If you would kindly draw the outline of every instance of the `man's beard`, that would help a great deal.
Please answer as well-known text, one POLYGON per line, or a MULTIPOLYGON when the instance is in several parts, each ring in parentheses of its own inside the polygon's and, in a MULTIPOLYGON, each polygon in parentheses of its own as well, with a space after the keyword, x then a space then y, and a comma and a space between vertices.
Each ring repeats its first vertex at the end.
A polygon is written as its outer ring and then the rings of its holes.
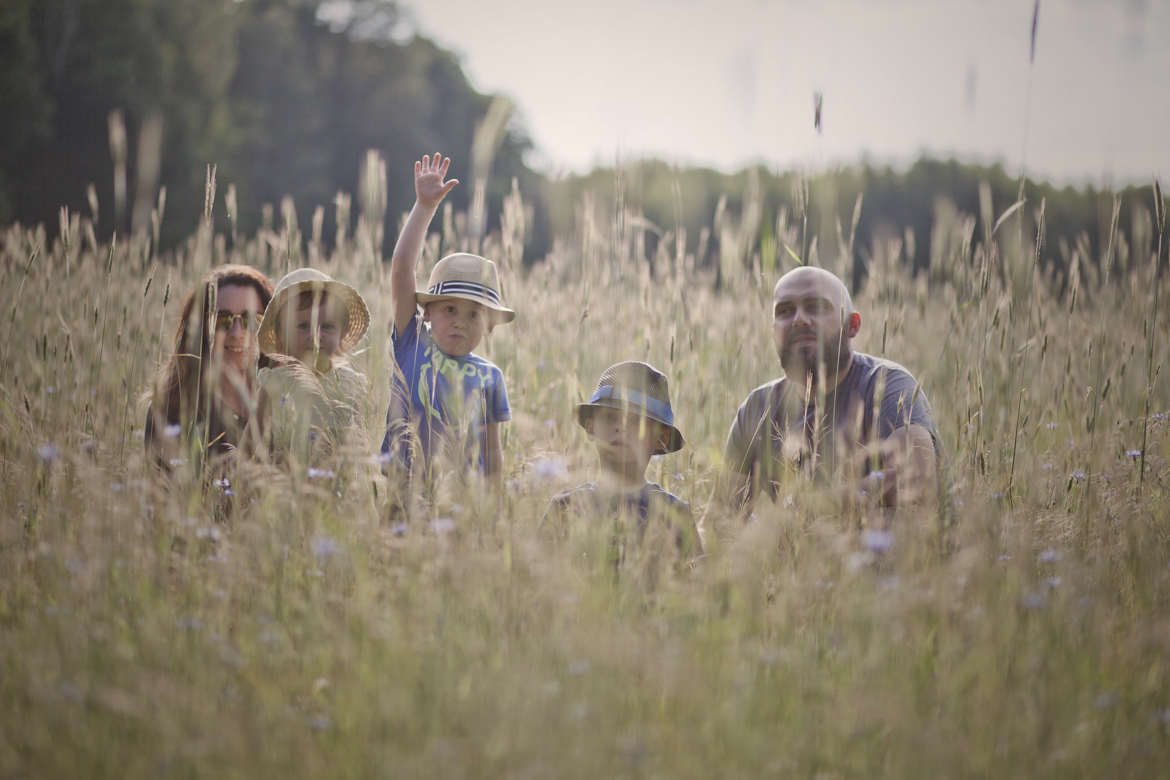
MULTIPOLYGON (((806 383, 810 381, 814 387, 823 381, 828 382, 835 378, 848 359, 848 352, 843 333, 837 333, 821 341, 798 344, 791 337, 779 356, 782 368, 789 379, 806 383)), ((793 334, 797 336, 804 334, 793 334)))

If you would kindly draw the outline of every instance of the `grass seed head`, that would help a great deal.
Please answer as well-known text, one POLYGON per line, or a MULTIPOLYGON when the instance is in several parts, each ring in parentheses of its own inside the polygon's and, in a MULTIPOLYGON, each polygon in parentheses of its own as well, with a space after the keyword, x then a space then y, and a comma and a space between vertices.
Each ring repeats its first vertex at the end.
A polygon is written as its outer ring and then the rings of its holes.
POLYGON ((1160 186, 1160 182, 1155 178, 1153 186, 1154 190, 1154 202, 1156 218, 1159 234, 1163 233, 1165 228, 1166 212, 1166 203, 1160 186))

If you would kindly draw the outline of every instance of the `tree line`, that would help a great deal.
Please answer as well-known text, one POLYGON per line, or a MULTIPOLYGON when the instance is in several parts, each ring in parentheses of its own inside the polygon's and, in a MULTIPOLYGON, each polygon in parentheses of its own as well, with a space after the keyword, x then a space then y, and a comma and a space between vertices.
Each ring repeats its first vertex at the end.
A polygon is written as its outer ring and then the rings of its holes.
MULTIPOLYGON (((207 166, 215 163, 219 192, 213 213, 222 229, 231 218, 242 233, 283 217, 289 203, 304 235, 317 206, 326 207, 322 239, 332 241, 339 193, 357 193, 367 150, 377 149, 386 163, 389 184, 382 193, 385 235, 392 241, 402 214, 412 206, 409 172, 423 154, 439 150, 452 156, 451 175, 465 183, 450 195, 455 211, 467 211, 475 197, 475 178, 485 181, 486 229, 497 223, 514 178, 533 213, 527 221, 526 262, 542 258, 552 247, 552 237, 574 232, 585 192, 593 193, 599 208, 635 207, 649 225, 647 257, 665 232, 684 239, 698 266, 717 264, 720 223, 732 214, 752 231, 747 244, 770 254, 800 234, 794 254, 824 253, 837 244, 837 220, 850 235, 857 194, 864 195, 852 249, 858 274, 890 240, 900 240, 902 261, 922 270, 930 265, 932 229, 945 208, 975 216, 978 234, 1019 196, 1018 179, 1001 168, 923 159, 902 172, 862 164, 809 177, 758 168, 729 173, 699 168, 679 169, 654 160, 553 179, 531 169, 523 157, 533 145, 506 100, 479 93, 469 83, 456 56, 420 34, 400 34, 404 16, 394 0, 10 0, 0 5, 0 222, 56 225, 59 207, 96 216, 98 237, 151 227, 151 212, 162 209, 159 243, 171 247, 189 236, 203 212, 207 166), (234 185, 237 214, 228 215, 224 192, 234 185)), ((1047 247, 1043 262, 1065 274, 1075 247, 1086 262, 1098 263, 1110 233, 1113 192, 1092 188, 1059 188, 1028 180, 1024 189, 1027 230, 1035 232, 1036 209, 1044 198, 1047 247)), ((1134 255, 1150 253, 1152 196, 1148 185, 1123 189, 1119 228, 1134 255)))
MULTIPOLYGON (((473 196, 471 151, 476 132, 493 101, 471 87, 456 57, 423 36, 391 37, 403 16, 390 0, 218 0, 9 0, 0 7, 0 195, 0 222, 56 225, 59 206, 89 214, 88 184, 95 185, 99 238, 131 229, 136 201, 157 206, 158 186, 167 186, 160 240, 170 246, 190 235, 203 211, 207 166, 215 163, 220 195, 215 206, 220 226, 228 222, 222 195, 230 183, 236 187, 239 230, 251 231, 264 219, 264 203, 278 210, 284 197, 292 197, 300 225, 307 225, 316 206, 332 204, 338 192, 354 193, 367 149, 380 150, 392 182, 402 181, 422 154, 440 150, 452 155, 452 175, 468 184, 451 195, 456 209, 465 209, 473 196)), ((505 117, 485 161, 488 211, 496 213, 515 176, 525 191, 537 192, 540 183, 521 158, 531 144, 518 124, 505 117)), ((390 186, 385 193, 388 236, 412 201, 410 186, 390 186)), ((332 235, 333 219, 325 219, 325 238, 332 235)))

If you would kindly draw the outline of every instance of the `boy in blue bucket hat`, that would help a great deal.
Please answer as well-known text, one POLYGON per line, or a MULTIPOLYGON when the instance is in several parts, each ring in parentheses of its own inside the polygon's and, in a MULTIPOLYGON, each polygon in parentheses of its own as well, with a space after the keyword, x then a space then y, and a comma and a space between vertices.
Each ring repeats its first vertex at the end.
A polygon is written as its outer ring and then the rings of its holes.
POLYGON ((538 535, 565 538, 573 529, 573 520, 594 521, 603 517, 613 517, 617 524, 615 542, 641 544, 650 532, 671 538, 683 562, 703 553, 699 536, 689 504, 646 478, 646 470, 652 456, 676 452, 685 445, 684 437, 674 423, 666 376, 645 362, 629 361, 612 365, 602 375, 588 403, 577 405, 578 421, 596 447, 600 464, 599 479, 553 497, 537 531, 538 535))

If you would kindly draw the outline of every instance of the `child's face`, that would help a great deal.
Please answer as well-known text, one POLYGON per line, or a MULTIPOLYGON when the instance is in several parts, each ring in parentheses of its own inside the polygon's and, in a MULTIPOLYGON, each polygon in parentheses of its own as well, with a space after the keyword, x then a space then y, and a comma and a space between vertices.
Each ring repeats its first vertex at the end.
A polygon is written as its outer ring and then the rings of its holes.
POLYGON ((604 466, 631 473, 643 473, 655 450, 662 445, 666 430, 664 426, 644 416, 636 409, 627 410, 604 408, 594 409, 591 416, 585 420, 585 430, 596 446, 604 466))
POLYGON ((284 338, 287 354, 310 366, 315 365, 317 357, 332 358, 338 351, 345 324, 345 315, 340 309, 338 299, 324 294, 315 302, 312 296, 300 296, 286 306, 284 338))
POLYGON ((451 298, 434 301, 426 304, 423 310, 423 320, 431 324, 431 336, 440 349, 449 356, 460 357, 469 354, 480 344, 485 333, 490 333, 493 327, 487 307, 477 302, 459 298, 451 298))

